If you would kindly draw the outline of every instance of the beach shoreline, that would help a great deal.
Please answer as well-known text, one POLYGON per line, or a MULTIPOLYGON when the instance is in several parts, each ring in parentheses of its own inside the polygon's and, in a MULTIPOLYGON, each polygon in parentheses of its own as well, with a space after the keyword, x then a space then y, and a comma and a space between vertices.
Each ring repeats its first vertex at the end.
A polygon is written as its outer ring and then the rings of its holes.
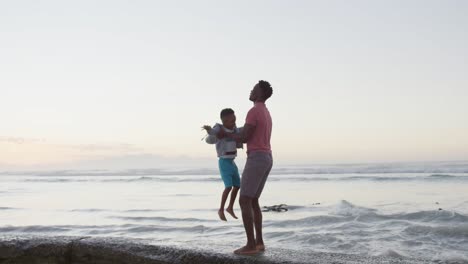
POLYGON ((167 246, 146 244, 142 240, 118 238, 103 238, 76 236, 78 237, 45 237, 35 236, 27 237, 23 236, 19 237, 12 236, 0 238, 0 263, 31 264, 41 263, 58 264, 72 263, 81 264, 89 263, 108 264, 132 263, 153 264, 180 263, 242 263, 246 264, 255 263, 266 263, 270 264, 283 263, 299 264, 308 263, 435 263, 427 260, 385 257, 377 257, 358 255, 316 252, 306 252, 277 249, 270 249, 264 253, 253 257, 237 256, 233 254, 224 252, 220 253, 167 246))

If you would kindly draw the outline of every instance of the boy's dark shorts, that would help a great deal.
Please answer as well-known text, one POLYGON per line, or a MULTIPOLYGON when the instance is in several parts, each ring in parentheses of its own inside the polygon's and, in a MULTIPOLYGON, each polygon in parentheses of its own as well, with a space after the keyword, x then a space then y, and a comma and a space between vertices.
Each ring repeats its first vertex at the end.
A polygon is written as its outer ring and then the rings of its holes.
POLYGON ((271 170, 273 163, 272 154, 267 152, 252 152, 248 154, 246 164, 244 170, 242 174, 241 183, 240 196, 246 196, 252 198, 259 198, 262 192, 269 174, 271 170))

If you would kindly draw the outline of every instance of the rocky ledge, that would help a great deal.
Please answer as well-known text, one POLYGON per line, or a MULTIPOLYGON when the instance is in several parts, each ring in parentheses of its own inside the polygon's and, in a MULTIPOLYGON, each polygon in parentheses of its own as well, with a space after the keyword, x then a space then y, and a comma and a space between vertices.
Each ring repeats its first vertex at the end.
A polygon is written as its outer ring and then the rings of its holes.
POLYGON ((116 238, 72 237, 1 237, 0 242, 0 264, 85 264, 89 263, 98 264, 137 264, 198 263, 243 263, 247 264, 254 263, 321 263, 431 263, 426 261, 409 259, 386 257, 376 257, 330 253, 315 253, 276 249, 270 249, 265 253, 252 257, 243 257, 228 253, 214 253, 214 252, 155 245, 151 245, 138 240, 132 240, 116 238))

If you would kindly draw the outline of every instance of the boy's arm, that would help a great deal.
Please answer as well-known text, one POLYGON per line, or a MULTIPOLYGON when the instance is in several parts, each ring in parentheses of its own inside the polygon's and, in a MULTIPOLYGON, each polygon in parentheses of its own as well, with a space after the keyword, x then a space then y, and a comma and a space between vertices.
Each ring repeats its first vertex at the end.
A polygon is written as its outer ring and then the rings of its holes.
POLYGON ((222 130, 220 125, 216 124, 213 128, 208 129, 204 128, 207 130, 208 135, 216 136, 221 130, 222 130))
POLYGON ((206 125, 202 127, 202 128, 206 130, 208 135, 207 136, 205 139, 205 142, 209 144, 215 144, 220 141, 219 140, 216 136, 219 132, 221 130, 222 130, 220 125, 218 124, 216 124, 212 129, 211 127, 206 125))
POLYGON ((208 135, 205 139, 206 143, 211 144, 216 144, 219 140, 216 136, 212 135, 208 135))
POLYGON ((202 129, 206 130, 207 134, 210 135, 215 135, 219 132, 220 128, 221 128, 219 124, 217 124, 212 128, 211 126, 207 125, 202 126, 202 129))

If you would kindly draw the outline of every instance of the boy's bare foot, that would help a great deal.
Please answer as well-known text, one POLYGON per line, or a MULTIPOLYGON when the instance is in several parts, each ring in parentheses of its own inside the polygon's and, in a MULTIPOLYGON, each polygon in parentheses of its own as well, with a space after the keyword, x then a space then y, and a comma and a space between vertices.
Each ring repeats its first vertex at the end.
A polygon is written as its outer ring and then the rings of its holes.
POLYGON ((234 251, 234 254, 241 255, 255 255, 259 253, 260 251, 255 248, 252 248, 245 246, 243 247, 238 249, 234 251))
POLYGON ((226 217, 225 216, 224 211, 225 210, 222 209, 218 210, 218 214, 220 219, 223 221, 227 221, 226 217))
POLYGON ((233 218, 238 219, 238 218, 235 214, 232 208, 227 208, 226 210, 233 218))

